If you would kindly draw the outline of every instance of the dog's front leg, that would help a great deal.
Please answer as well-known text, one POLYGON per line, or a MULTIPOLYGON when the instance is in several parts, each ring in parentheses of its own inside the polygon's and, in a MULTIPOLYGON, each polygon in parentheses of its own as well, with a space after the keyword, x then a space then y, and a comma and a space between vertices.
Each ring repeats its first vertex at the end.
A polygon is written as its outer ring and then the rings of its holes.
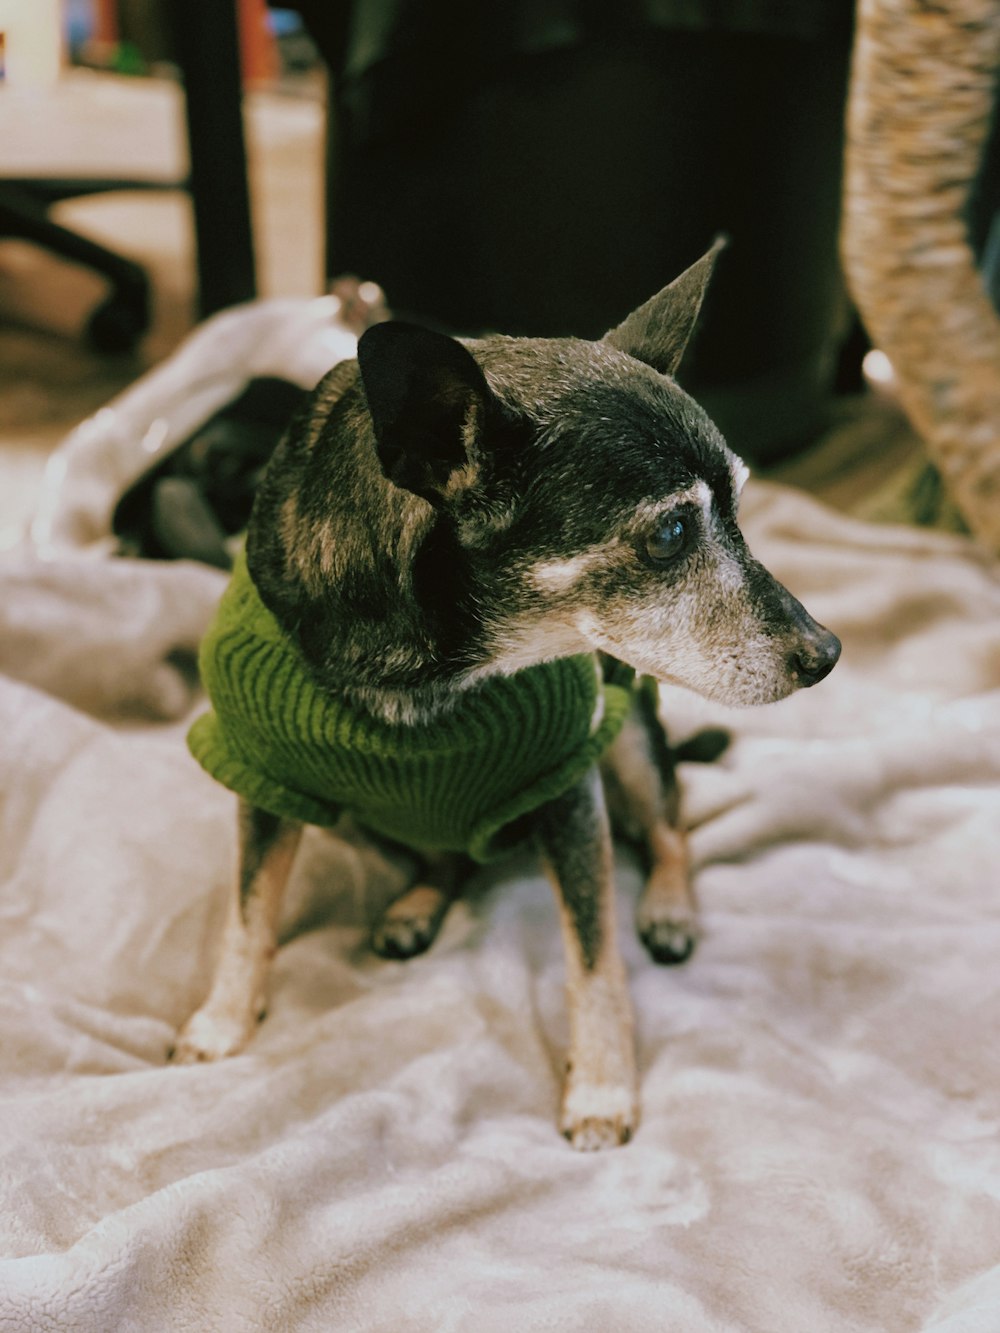
POLYGON ((632 711, 601 763, 616 832, 636 845, 644 862, 647 878, 636 912, 638 933, 655 961, 668 964, 684 962, 694 949, 698 934, 697 909, 691 887, 686 834, 679 826, 680 791, 673 758, 657 715, 656 694, 644 682, 632 711))
POLYGON ((583 781, 539 812, 539 835, 543 856, 557 893, 566 954, 570 1042, 560 1127, 576 1149, 594 1150, 627 1142, 634 1130, 638 1116, 632 1011, 623 964, 617 949, 614 907, 613 860, 610 830, 599 774, 595 768, 583 781))
POLYGON ((240 800, 238 813, 240 842, 238 879, 231 895, 210 995, 180 1032, 172 1057, 179 1064, 213 1060, 238 1052, 245 1046, 264 1010, 266 973, 275 951, 278 912, 301 833, 301 826, 275 817, 240 800))

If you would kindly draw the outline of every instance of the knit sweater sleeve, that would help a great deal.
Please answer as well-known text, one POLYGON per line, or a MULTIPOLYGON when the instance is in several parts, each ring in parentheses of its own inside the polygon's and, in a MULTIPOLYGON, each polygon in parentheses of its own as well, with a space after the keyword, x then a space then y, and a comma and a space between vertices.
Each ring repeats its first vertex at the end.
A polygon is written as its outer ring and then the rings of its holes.
POLYGON ((218 715, 212 710, 195 719, 188 734, 188 745, 193 756, 212 777, 251 804, 269 813, 291 821, 329 827, 337 822, 341 813, 340 808, 332 803, 319 800, 272 776, 240 752, 240 747, 227 732, 218 715))

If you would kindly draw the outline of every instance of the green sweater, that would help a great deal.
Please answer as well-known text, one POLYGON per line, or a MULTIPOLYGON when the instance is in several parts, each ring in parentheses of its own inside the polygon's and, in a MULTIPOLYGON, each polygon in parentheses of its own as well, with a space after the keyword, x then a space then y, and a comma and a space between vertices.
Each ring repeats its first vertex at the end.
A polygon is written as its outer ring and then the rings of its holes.
POLYGON ((592 765, 620 730, 630 704, 631 672, 615 684, 601 684, 594 657, 583 655, 535 666, 465 691, 454 710, 415 725, 392 724, 323 689, 312 677, 296 647, 263 604, 241 557, 200 650, 200 667, 214 710, 196 719, 187 739, 195 758, 215 778, 253 804, 273 814, 308 824, 333 825, 344 810, 374 831, 417 849, 466 852, 479 861, 491 860, 524 837, 524 816, 570 788, 592 765))

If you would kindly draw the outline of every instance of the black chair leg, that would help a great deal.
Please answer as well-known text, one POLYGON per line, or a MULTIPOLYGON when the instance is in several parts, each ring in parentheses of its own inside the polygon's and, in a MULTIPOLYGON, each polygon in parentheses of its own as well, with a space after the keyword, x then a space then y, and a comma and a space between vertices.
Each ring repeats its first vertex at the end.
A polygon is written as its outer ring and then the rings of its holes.
POLYGON ((229 305, 252 299, 256 294, 255 268, 242 108, 242 93, 235 0, 173 0, 168 9, 184 83, 191 167, 190 187, 194 209, 199 271, 199 312, 204 318, 229 305))
POLYGON ((11 183, 2 183, 0 187, 0 234, 21 238, 45 247, 66 258, 94 270, 109 279, 113 289, 110 295, 93 313, 88 324, 88 337, 98 350, 110 352, 129 351, 149 326, 150 309, 148 280, 141 266, 50 220, 44 203, 11 183))

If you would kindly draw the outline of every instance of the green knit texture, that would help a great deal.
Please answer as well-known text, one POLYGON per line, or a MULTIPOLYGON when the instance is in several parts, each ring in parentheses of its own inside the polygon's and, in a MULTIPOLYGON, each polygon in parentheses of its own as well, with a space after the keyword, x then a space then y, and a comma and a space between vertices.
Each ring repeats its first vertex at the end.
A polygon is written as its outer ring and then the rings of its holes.
POLYGON ((418 849, 463 852, 489 862, 523 839, 525 816, 568 789, 587 772, 618 733, 630 706, 632 677, 627 671, 602 685, 592 656, 584 655, 532 667, 464 691, 456 708, 425 723, 392 724, 321 688, 311 675, 296 647, 263 604, 241 557, 200 650, 200 669, 214 709, 195 720, 187 739, 193 755, 212 776, 259 808, 292 820, 329 827, 346 811, 371 830, 418 849))

